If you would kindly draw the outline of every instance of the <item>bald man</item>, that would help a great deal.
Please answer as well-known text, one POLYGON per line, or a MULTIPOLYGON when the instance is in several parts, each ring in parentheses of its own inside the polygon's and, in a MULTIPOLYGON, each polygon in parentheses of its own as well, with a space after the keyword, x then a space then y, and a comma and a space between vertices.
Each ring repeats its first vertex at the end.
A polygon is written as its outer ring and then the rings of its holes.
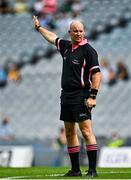
POLYGON ((92 127, 91 111, 96 105, 96 98, 100 84, 101 76, 97 53, 93 47, 88 43, 87 39, 85 39, 85 35, 84 26, 82 22, 78 21, 73 21, 70 26, 69 33, 71 41, 62 39, 58 37, 55 33, 51 32, 40 25, 38 19, 34 15, 33 20, 35 29, 49 42, 55 45, 61 54, 63 61, 63 68, 61 82, 61 109, 60 118, 64 123, 66 135, 67 143, 67 151, 68 151, 71 163, 71 169, 63 176, 82 176, 80 168, 79 160, 80 144, 77 133, 77 123, 85 142, 85 148, 87 152, 88 162, 89 160, 89 166, 87 176, 92 178, 97 176, 96 168, 97 156, 97 144, 95 136, 93 132, 92 127))

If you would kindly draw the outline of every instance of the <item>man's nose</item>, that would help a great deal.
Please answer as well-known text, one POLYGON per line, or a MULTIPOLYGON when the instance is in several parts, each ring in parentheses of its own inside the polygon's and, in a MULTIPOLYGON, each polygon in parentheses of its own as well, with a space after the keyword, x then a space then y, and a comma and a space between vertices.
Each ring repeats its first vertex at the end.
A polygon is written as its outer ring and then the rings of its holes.
POLYGON ((77 34, 80 35, 81 34, 78 30, 77 34))

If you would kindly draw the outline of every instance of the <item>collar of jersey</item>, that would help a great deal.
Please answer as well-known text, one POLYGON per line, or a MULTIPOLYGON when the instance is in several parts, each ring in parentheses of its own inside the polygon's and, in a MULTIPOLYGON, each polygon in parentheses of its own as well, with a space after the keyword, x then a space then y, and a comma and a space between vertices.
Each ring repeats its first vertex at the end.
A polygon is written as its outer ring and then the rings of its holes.
POLYGON ((72 45, 72 52, 80 46, 82 46, 86 44, 87 44, 87 39, 82 40, 80 43, 79 43, 76 45, 72 45))

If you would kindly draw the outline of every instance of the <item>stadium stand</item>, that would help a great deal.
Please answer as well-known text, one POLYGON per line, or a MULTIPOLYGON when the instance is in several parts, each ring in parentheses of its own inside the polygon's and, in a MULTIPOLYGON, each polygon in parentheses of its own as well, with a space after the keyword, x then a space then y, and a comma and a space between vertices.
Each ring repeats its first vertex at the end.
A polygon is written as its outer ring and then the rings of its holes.
MULTIPOLYGON (((61 56, 45 41, 41 37, 33 28, 31 16, 29 12, 19 14, 8 14, 4 15, 0 14, 0 20, 1 24, 0 33, 0 65, 3 66, 7 61, 20 63, 23 59, 24 66, 20 70, 22 78, 21 83, 12 83, 8 82, 8 85, 4 88, 0 88, 0 101, 2 105, 0 108, 0 114, 6 113, 12 120, 12 124, 15 130, 17 138, 42 139, 49 137, 53 138, 57 136, 58 130, 62 123, 59 120, 59 107, 60 85, 61 63, 61 56), (39 58, 34 61, 32 59, 34 52, 38 52, 39 58), (49 49, 52 54, 51 58, 44 57, 49 49), (40 50, 39 52, 35 50, 40 50)), ((87 29, 87 37, 89 37, 89 42, 95 47, 98 52, 100 61, 105 56, 112 64, 116 64, 119 58, 122 58, 124 62, 129 68, 129 72, 131 73, 130 67, 131 65, 130 61, 131 55, 130 51, 131 43, 130 39, 131 35, 130 31, 131 27, 131 0, 123 0, 120 4, 119 0, 100 0, 102 1, 94 0, 84 0, 86 8, 80 14, 80 16, 83 20, 87 29), (94 33, 97 38, 93 37, 94 33)), ((127 82, 119 81, 115 86, 111 87, 102 84, 100 92, 98 96, 98 105, 94 110, 94 127, 97 136, 101 136, 108 137, 113 131, 117 131, 122 137, 130 137, 131 135, 129 128, 131 124, 130 125, 131 110, 130 112, 131 97, 129 96, 131 88, 131 80, 127 82)), ((58 28, 54 31, 64 37, 67 35, 58 28)), ((62 6, 64 1, 59 0, 57 5, 62 6)), ((31 7, 34 0, 30 0, 28 6, 31 7)), ((14 0, 9 0, 13 8, 14 0)))

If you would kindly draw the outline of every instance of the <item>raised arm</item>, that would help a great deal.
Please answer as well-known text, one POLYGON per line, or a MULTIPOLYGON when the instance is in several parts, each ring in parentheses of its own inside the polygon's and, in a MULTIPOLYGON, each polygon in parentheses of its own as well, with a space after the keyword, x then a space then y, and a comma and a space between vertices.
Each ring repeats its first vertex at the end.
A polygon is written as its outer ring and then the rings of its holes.
POLYGON ((33 20, 34 26, 37 31, 41 33, 41 34, 46 40, 52 44, 56 45, 55 44, 55 43, 57 36, 56 34, 46 29, 40 25, 39 21, 36 16, 33 16, 33 20))

